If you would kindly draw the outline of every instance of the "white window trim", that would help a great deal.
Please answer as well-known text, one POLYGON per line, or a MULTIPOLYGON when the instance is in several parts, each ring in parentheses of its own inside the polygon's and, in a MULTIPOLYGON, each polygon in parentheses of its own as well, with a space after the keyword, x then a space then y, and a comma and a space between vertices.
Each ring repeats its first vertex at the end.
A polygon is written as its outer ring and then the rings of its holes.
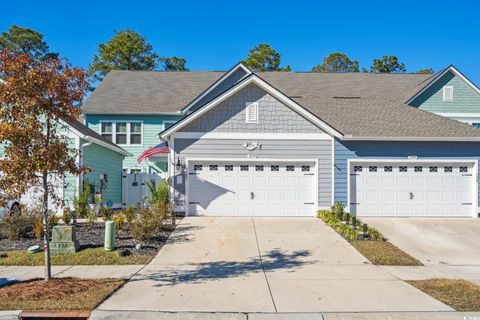
POLYGON ((443 90, 442 88, 443 94, 443 101, 452 101, 454 100, 453 95, 454 95, 454 91, 453 86, 443 86, 443 90), (449 99, 446 95, 447 88, 448 89, 452 90, 449 92, 451 92, 451 96, 449 99))
POLYGON ((162 131, 166 129, 166 127, 167 129, 166 124, 170 124, 174 125, 177 121, 173 120, 164 120, 163 122, 162 120, 163 129, 162 131))
POLYGON ((111 123, 112 125, 112 142, 120 146, 143 146, 144 142, 144 124, 142 120, 103 120, 99 121, 99 134, 101 135, 103 134, 102 129, 102 124, 105 123, 111 123), (126 123, 127 125, 127 129, 126 136, 127 143, 125 144, 118 144, 116 141, 116 123, 126 123), (130 133, 131 135, 130 128, 130 124, 133 123, 140 123, 141 125, 141 133, 140 131, 141 143, 139 144, 131 144, 130 141, 130 133))
POLYGON ((246 123, 258 123, 259 113, 259 106, 258 102, 246 102, 246 106, 245 110, 246 114, 246 123), (255 108, 255 118, 253 119, 250 118, 250 108, 255 108))

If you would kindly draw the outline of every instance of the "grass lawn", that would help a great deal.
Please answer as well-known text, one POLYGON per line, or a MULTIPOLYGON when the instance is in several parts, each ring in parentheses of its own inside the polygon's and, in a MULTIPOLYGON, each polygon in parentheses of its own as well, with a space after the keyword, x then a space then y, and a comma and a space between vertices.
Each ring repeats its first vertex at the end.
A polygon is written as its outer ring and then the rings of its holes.
MULTIPOLYGON (((106 251, 102 248, 88 248, 77 252, 78 253, 69 253, 52 255, 52 265, 122 265, 147 264, 152 259, 152 255, 133 254, 129 256, 119 256, 117 251, 106 251)), ((9 266, 9 265, 22 266, 37 266, 44 265, 44 253, 42 252, 32 254, 25 251, 24 249, 20 251, 10 251, 0 252, 0 265, 9 266)))
POLYGON ((466 312, 469 311, 480 311, 480 286, 464 280, 450 279, 430 279, 426 280, 405 281, 407 282, 415 287, 458 311, 466 312))
POLYGON ((352 246, 368 259, 371 262, 376 265, 385 265, 408 266, 420 266, 423 264, 421 262, 409 255, 392 244, 386 241, 357 240, 351 242, 352 246))
POLYGON ((119 288, 126 281, 119 279, 88 280, 72 278, 64 278, 60 279, 53 279, 49 281, 39 280, 35 280, 13 284, 0 288, 0 310, 92 310, 119 288))

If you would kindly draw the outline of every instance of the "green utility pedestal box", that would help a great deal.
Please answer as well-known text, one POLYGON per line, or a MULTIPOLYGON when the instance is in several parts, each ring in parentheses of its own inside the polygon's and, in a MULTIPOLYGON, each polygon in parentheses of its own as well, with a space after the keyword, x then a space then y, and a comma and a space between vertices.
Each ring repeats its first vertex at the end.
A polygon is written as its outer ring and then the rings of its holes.
POLYGON ((52 228, 52 240, 50 243, 50 249, 52 254, 67 253, 74 253, 78 250, 79 246, 77 239, 76 241, 75 227, 66 225, 57 225, 52 228))

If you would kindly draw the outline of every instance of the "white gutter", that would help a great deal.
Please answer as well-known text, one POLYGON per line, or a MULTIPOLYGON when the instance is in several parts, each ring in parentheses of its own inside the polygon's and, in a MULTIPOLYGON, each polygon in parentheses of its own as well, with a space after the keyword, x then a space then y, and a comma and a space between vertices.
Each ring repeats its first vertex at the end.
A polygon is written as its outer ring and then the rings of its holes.
POLYGON ((359 137, 345 136, 340 139, 343 141, 428 141, 449 142, 480 142, 480 137, 359 137))

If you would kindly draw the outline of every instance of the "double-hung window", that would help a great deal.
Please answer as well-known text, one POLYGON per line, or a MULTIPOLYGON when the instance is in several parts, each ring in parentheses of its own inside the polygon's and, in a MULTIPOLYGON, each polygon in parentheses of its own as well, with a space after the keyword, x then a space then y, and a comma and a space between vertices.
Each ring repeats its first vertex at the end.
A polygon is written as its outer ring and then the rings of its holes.
POLYGON ((100 125, 101 127, 101 135, 111 141, 117 144, 122 145, 143 145, 143 122, 139 121, 102 121, 100 125))

